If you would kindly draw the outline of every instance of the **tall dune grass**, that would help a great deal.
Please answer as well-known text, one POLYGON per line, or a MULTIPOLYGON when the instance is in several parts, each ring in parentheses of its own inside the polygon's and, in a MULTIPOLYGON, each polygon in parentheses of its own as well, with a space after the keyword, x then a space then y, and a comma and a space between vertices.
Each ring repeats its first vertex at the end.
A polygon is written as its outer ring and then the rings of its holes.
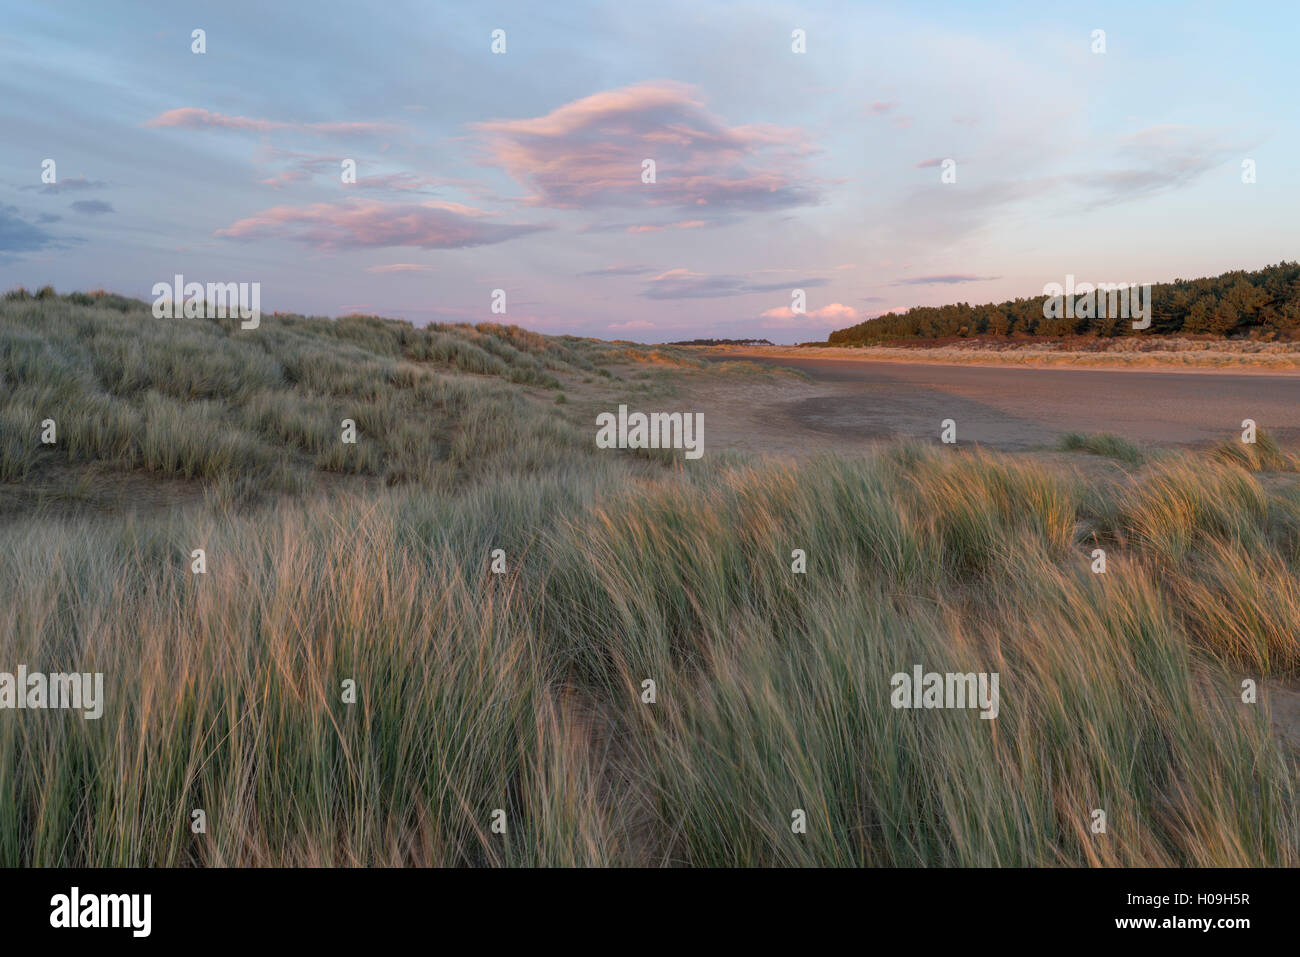
POLYGON ((484 326, 419 329, 375 318, 264 317, 265 336, 243 339, 218 321, 162 326, 129 299, 51 295, 0 302, 0 491, 70 472, 72 485, 111 476, 170 480, 204 490, 183 506, 102 513, 56 503, 0 522, 0 670, 104 672, 106 700, 100 720, 62 711, 0 711, 0 865, 441 865, 1294 866, 1300 863, 1295 751, 1271 729, 1267 703, 1241 704, 1240 682, 1295 679, 1300 671, 1300 492, 1281 448, 1133 456, 1115 442, 1080 440, 1078 448, 1118 455, 1132 471, 1096 483, 1020 458, 897 443, 863 457, 792 464, 715 455, 688 466, 675 457, 603 453, 548 400, 547 376, 641 394, 649 385, 615 379, 611 363, 691 364, 677 353, 484 326), (1002 699, 994 721, 967 710, 894 710, 889 679, 917 665, 934 672, 998 672, 1002 699), (61 442, 40 448, 36 426, 54 408, 61 442), (353 417, 368 442, 340 447, 340 418, 353 417), (1106 575, 1090 570, 1095 547, 1108 552, 1106 575), (195 548, 206 550, 207 573, 190 572, 195 548), (1090 830, 1095 809, 1107 812, 1107 833, 1090 830), (791 832, 794 810, 806 812, 807 833, 791 832), (507 556, 503 575, 489 569, 496 548, 507 556), (205 811, 206 833, 191 831, 194 810, 205 811))
POLYGON ((572 455, 578 437, 554 414, 538 415, 519 387, 557 390, 560 376, 615 378, 606 365, 617 361, 656 360, 663 351, 566 337, 547 337, 502 324, 440 324, 418 329, 408 323, 368 316, 349 316, 336 320, 277 314, 263 317, 257 331, 240 331, 237 320, 155 319, 145 303, 112 296, 55 295, 12 295, 0 301, 0 481, 24 482, 52 463, 81 466, 94 462, 121 470, 143 469, 163 478, 220 480, 247 493, 298 492, 314 471, 380 477, 387 482, 451 488, 488 473, 559 465, 572 455), (44 421, 53 420, 62 439, 51 448, 34 441, 44 421), (344 420, 355 422, 360 437, 355 445, 340 442, 344 420))
POLYGON ((1298 590, 1262 586, 1295 576, 1293 526, 1272 526, 1266 496, 1231 523, 1201 518, 1183 540, 1186 572, 1171 578, 1157 521, 1182 522, 1138 492, 1116 511, 1141 525, 1096 576, 1075 533, 1089 502, 1068 482, 1005 459, 900 446, 865 461, 716 468, 662 477, 632 490, 619 468, 484 483, 457 500, 409 489, 242 511, 196 507, 172 516, 77 522, 52 516, 0 528, 0 574, 9 585, 0 615, 0 659, 46 670, 104 671, 108 702, 98 722, 58 712, 6 714, 0 738, 0 861, 6 864, 1091 865, 1295 865, 1300 859, 1293 758, 1271 733, 1264 710, 1234 703, 1241 676, 1295 675, 1298 590), (917 663, 936 671, 999 671, 1003 690, 999 718, 984 722, 971 711, 895 711, 889 704, 890 676, 917 663), (1290 542, 1267 563, 1260 544, 1272 534, 1290 542), (189 552, 206 548, 209 573, 190 574, 189 552), (488 572, 492 547, 507 550, 507 574, 488 572), (207 811, 208 834, 190 834, 192 809, 207 811), (1108 834, 1090 833, 1092 809, 1107 810, 1108 834), (790 573, 791 549, 807 551, 808 573, 790 573), (790 833, 793 809, 807 811, 808 834, 790 833), (357 681, 357 704, 342 703, 343 680, 357 681), (506 835, 489 830, 496 808, 506 811, 506 835), (657 682, 657 702, 641 702, 644 679, 657 682))

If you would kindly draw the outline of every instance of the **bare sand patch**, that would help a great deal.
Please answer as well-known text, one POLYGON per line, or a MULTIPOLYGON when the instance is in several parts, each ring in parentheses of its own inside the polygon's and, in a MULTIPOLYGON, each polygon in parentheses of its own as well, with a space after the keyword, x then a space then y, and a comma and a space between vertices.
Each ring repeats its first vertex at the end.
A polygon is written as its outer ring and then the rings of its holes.
POLYGON ((1092 368, 1117 371, 1194 371, 1202 373, 1268 373, 1300 376, 1300 343, 1227 342, 1205 343, 1187 340, 1152 340, 1122 340, 1107 348, 1081 349, 1038 343, 1016 346, 979 344, 931 346, 865 346, 843 347, 734 346, 709 348, 697 347, 711 355, 732 358, 807 358, 947 365, 978 365, 994 368, 1053 367, 1092 368))

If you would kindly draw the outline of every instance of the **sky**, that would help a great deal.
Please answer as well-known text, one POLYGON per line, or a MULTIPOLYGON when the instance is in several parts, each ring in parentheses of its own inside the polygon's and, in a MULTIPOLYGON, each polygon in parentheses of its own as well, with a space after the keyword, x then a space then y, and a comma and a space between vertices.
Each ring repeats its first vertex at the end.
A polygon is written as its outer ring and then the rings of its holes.
POLYGON ((0 20, 0 288, 106 289, 152 301, 155 282, 260 282, 262 310, 336 316, 359 311, 423 323, 500 321, 547 332, 655 342, 704 337, 809 341, 893 309, 1039 295, 1049 282, 1158 282, 1300 259, 1300 73, 1296 56, 1300 3, 994 3, 540 2, 82 2, 3 0, 0 20))

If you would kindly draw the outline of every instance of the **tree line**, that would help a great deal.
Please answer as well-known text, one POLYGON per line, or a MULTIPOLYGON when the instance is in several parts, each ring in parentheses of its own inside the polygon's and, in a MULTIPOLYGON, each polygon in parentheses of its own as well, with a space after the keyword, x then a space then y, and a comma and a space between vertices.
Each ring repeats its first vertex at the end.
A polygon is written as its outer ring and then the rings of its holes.
POLYGON ((1212 277, 1151 284, 1152 319, 1150 328, 1136 332, 1129 321, 1112 316, 1044 316, 1046 295, 980 305, 961 302, 937 307, 917 306, 900 313, 891 313, 830 333, 829 344, 852 345, 895 340, 964 337, 1091 335, 1095 336, 1205 334, 1227 337, 1249 337, 1269 340, 1300 338, 1300 262, 1282 262, 1253 271, 1237 270, 1212 277))

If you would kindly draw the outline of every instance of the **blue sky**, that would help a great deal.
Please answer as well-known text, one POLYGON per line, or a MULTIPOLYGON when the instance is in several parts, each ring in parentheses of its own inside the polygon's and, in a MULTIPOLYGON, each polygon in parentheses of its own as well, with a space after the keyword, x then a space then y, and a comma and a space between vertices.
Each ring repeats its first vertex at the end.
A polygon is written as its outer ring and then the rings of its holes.
POLYGON ((104 288, 147 299, 156 281, 260 281, 263 309, 335 315, 362 310, 416 321, 507 321, 539 330, 652 341, 713 335, 803 341, 893 308, 1035 295, 1070 272, 1083 281, 1154 282, 1300 258, 1297 5, 1186 4, 764 3, 100 3, 7 1, 1 13, 0 287, 104 288), (506 316, 490 314, 492 289, 506 290, 506 316), (956 183, 941 182, 942 160, 956 160, 956 183), (193 29, 206 31, 206 54, 191 52, 193 29), (1257 182, 1241 183, 1242 160, 1256 162, 1257 182), (656 160, 656 182, 642 183, 642 159, 656 160), (56 161, 57 183, 41 182, 43 160, 56 161), (356 161, 357 183, 341 182, 343 160, 356 161), (506 53, 492 54, 492 30, 505 30, 506 53), (793 29, 805 30, 807 53, 791 51, 793 29), (1092 53, 1092 30, 1106 31, 1106 53, 1092 53), (806 312, 791 310, 793 289, 805 290, 806 312))

